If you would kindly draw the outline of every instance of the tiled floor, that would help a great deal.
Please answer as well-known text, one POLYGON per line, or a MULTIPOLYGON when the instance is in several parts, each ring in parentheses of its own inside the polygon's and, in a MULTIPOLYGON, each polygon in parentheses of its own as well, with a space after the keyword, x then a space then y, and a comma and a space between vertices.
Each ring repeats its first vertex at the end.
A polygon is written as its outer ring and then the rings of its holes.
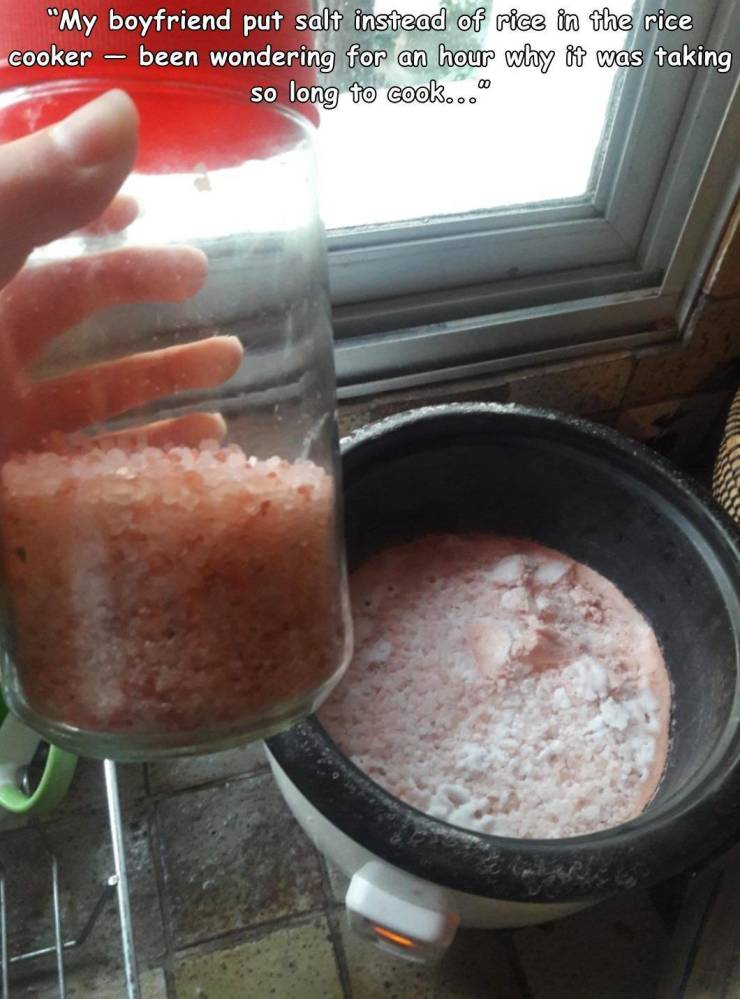
POLYGON ((165 888, 175 948, 179 949, 202 941, 305 913, 318 911, 324 906, 318 855, 287 813, 270 774, 261 775, 164 799, 157 804, 165 888))
POLYGON ((343 994, 337 971, 331 936, 326 918, 314 916, 291 922, 279 928, 257 934, 246 942, 235 945, 229 950, 206 951, 179 959, 176 968, 177 995, 183 999, 230 999, 237 996, 274 996, 280 999, 342 999, 343 994))
MULTIPOLYGON (((51 871, 47 845, 58 856, 63 922, 67 936, 77 936, 113 869, 113 860, 106 817, 100 811, 52 821, 45 828, 46 843, 35 829, 19 829, 2 835, 0 839, 0 859, 6 875, 6 889, 10 916, 8 938, 10 954, 14 954, 51 943, 51 871)), ((126 804, 125 834, 129 876, 136 909, 136 944, 143 968, 160 966, 166 954, 164 934, 147 818, 148 803, 134 800, 126 804)), ((112 899, 106 906, 94 932, 84 947, 69 954, 67 965, 83 985, 120 963, 120 947, 115 905, 112 899)), ((52 967, 50 959, 44 959, 12 977, 23 986, 18 993, 30 997, 42 994, 43 973, 52 967)))
MULTIPOLYGON (((673 933, 684 884, 678 882, 652 892, 635 891, 554 924, 508 932, 462 930, 444 960, 432 970, 398 962, 367 945, 347 930, 342 905, 346 879, 327 867, 289 815, 268 772, 261 748, 254 747, 213 757, 120 769, 133 909, 144 999, 344 999, 639 999, 657 996, 715 999, 705 985, 719 958, 705 947, 687 974, 685 956, 696 951, 697 934, 704 931, 709 893, 707 875, 692 886, 693 915, 682 914, 673 933)), ((83 764, 68 802, 46 828, 47 840, 59 856, 66 934, 79 930, 112 866, 98 765, 83 764)), ((24 829, 0 833, 0 859, 7 872, 11 952, 50 940, 48 855, 37 831, 24 829)), ((68 956, 70 999, 124 996, 116 909, 110 903, 84 948, 68 956)), ((11 995, 47 999, 57 994, 49 960, 13 969, 11 995)), ((723 880, 730 916, 712 915, 717 939, 734 940, 740 880, 736 874, 723 880)))

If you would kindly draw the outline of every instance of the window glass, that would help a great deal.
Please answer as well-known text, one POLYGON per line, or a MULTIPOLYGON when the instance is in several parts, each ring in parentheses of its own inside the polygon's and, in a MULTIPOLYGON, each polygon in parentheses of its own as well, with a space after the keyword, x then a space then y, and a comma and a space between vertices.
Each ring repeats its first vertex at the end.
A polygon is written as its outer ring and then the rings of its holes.
MULTIPOLYGON (((595 6, 581 0, 567 4, 567 11, 579 16, 579 31, 555 31, 558 5, 547 4, 545 31, 496 30, 495 17, 510 12, 509 5, 486 5, 482 31, 463 31, 455 24, 460 14, 472 14, 477 5, 461 0, 448 1, 446 31, 357 31, 354 26, 356 12, 440 15, 440 0, 369 0, 345 0, 341 28, 317 35, 317 45, 337 52, 335 70, 319 74, 319 84, 340 87, 337 107, 322 110, 318 142, 323 213, 328 229, 452 215, 579 196, 586 194, 604 131, 616 70, 598 66, 595 50, 622 50, 627 31, 595 30, 588 16, 595 6), (428 87, 431 79, 444 86, 444 102, 390 104, 391 87, 428 87), (553 55, 546 72, 536 65, 508 67, 505 50, 522 50, 526 46, 553 55), (346 54, 354 44, 362 50, 386 50, 388 55, 379 66, 349 68, 346 54), (438 62, 441 45, 450 52, 469 51, 471 66, 439 67, 438 62), (426 53, 428 67, 404 68, 397 63, 401 49, 426 53), (347 88, 354 83, 377 88, 376 101, 355 103, 347 88), (587 49, 583 67, 565 65, 568 45, 587 49), (490 87, 479 87, 480 80, 490 80, 490 87)), ((613 0, 608 9, 616 15, 632 12, 630 0, 613 0)), ((520 14, 535 14, 539 10, 516 5, 520 14)))

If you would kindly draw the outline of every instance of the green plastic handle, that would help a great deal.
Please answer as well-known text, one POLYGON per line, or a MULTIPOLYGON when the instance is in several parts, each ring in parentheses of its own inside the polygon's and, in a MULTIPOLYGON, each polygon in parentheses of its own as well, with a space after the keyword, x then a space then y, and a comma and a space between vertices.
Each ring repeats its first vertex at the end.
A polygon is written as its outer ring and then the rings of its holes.
POLYGON ((44 814, 54 808, 66 794, 75 770, 77 758, 68 752, 51 745, 43 774, 37 787, 31 795, 27 795, 18 787, 16 778, 19 769, 32 761, 40 741, 38 736, 6 711, 4 704, 0 700, 0 807, 12 813, 29 817, 44 814))

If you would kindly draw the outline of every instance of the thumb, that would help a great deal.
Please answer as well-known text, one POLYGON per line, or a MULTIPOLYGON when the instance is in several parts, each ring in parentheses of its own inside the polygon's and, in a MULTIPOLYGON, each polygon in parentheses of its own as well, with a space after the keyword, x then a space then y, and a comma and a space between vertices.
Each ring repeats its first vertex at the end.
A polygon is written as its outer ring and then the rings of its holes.
POLYGON ((104 211, 132 168, 137 152, 138 113, 131 99, 121 90, 113 90, 84 106, 59 123, 28 137, 0 146, 0 288, 19 270, 32 250, 89 223, 104 211))

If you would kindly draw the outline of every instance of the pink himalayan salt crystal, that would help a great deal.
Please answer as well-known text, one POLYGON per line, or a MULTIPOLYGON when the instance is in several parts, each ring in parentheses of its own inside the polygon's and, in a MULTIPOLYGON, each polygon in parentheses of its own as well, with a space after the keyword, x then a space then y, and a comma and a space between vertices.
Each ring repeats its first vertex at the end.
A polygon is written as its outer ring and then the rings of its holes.
POLYGON ((555 551, 524 540, 482 535, 435 535, 382 552, 360 568, 351 579, 356 645, 354 660, 346 677, 320 712, 321 721, 346 755, 385 789, 412 806, 458 826, 492 834, 524 838, 570 837, 612 827, 638 815, 654 795, 666 761, 670 713, 670 681, 655 635, 635 607, 605 577, 555 551))
POLYGON ((333 483, 327 474, 312 462, 248 458, 240 448, 207 442, 201 449, 144 447, 130 451, 97 448, 67 454, 43 453, 12 457, 0 470, 0 507, 2 511, 2 563, 10 594, 19 674, 30 707, 42 715, 89 731, 143 733, 207 728, 239 731, 241 723, 311 692, 331 676, 337 663, 340 622, 335 597, 336 555, 333 536, 333 483))

